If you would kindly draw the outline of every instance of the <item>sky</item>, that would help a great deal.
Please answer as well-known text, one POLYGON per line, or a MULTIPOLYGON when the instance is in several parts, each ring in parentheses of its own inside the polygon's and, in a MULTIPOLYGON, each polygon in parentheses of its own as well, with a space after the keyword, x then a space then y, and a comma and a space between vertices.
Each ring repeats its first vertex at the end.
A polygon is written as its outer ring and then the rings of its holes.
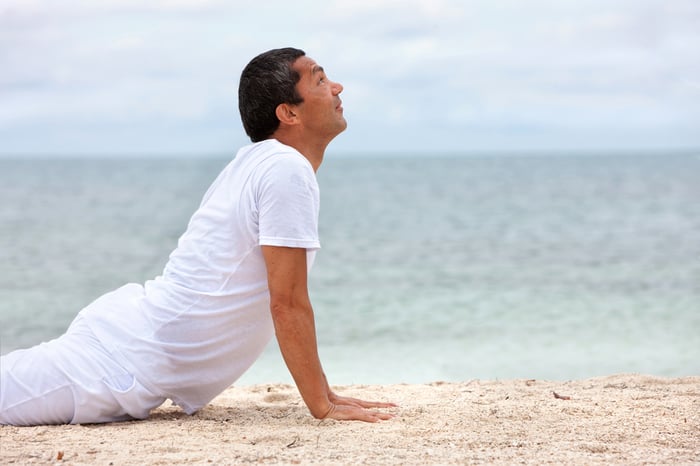
POLYGON ((700 3, 696 0, 325 0, 321 1, 125 0, 0 0, 0 155, 174 155, 203 155, 232 153, 248 142, 237 111, 237 85, 241 70, 253 56, 268 49, 287 46, 300 47, 325 68, 330 78, 343 84, 342 100, 349 128, 332 142, 328 152, 360 154, 395 153, 423 154, 540 151, 642 151, 700 149, 700 3))

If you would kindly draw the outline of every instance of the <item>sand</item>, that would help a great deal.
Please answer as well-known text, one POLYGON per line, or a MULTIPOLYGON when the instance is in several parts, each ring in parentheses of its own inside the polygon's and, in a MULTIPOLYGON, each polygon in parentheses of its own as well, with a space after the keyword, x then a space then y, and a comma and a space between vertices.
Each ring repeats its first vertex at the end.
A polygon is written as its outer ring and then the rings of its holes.
POLYGON ((189 417, 168 403, 154 411, 148 420, 110 424, 26 427, 0 426, 0 464, 138 465, 203 464, 404 464, 700 464, 700 377, 667 379, 636 375, 617 375, 608 377, 566 382, 531 380, 488 381, 474 380, 461 383, 436 383, 421 385, 352 386, 334 387, 338 393, 359 398, 389 400, 401 405, 390 410, 397 415, 392 420, 376 424, 314 420, 308 413, 294 386, 276 384, 229 388, 201 412, 189 417))

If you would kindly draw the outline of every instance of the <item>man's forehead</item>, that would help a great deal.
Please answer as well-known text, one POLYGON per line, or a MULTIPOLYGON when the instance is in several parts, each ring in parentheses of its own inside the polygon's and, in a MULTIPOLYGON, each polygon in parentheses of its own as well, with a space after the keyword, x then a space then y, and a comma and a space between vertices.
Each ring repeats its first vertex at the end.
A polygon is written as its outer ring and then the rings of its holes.
POLYGON ((294 63, 293 66, 297 71, 304 73, 309 72, 313 74, 324 71, 323 67, 317 64, 316 61, 311 58, 306 56, 299 57, 294 63))

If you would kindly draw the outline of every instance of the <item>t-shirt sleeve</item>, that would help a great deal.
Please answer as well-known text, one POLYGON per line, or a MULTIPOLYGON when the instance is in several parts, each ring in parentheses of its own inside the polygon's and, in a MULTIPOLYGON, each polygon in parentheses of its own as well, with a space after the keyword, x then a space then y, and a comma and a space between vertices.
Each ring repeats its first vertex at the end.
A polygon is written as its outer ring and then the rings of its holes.
POLYGON ((308 161, 295 154, 280 154, 271 162, 262 175, 258 197, 259 245, 294 247, 309 249, 320 249, 318 230, 319 200, 319 190, 315 175, 308 161))

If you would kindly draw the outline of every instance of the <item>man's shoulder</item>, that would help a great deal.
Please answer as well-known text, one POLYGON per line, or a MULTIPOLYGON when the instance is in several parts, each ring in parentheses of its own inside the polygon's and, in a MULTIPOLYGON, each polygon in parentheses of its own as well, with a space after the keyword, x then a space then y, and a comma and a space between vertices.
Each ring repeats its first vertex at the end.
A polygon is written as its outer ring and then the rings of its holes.
POLYGON ((251 162, 264 170, 281 171, 313 171, 311 164, 299 151, 292 147, 284 144, 275 139, 268 139, 242 148, 237 157, 249 158, 251 162))
POLYGON ((276 155, 294 158, 300 158, 305 159, 305 157, 294 148, 284 144, 275 139, 268 139, 263 141, 252 143, 245 146, 241 147, 236 155, 235 159, 254 159, 258 161, 263 161, 272 156, 276 156, 276 155))

